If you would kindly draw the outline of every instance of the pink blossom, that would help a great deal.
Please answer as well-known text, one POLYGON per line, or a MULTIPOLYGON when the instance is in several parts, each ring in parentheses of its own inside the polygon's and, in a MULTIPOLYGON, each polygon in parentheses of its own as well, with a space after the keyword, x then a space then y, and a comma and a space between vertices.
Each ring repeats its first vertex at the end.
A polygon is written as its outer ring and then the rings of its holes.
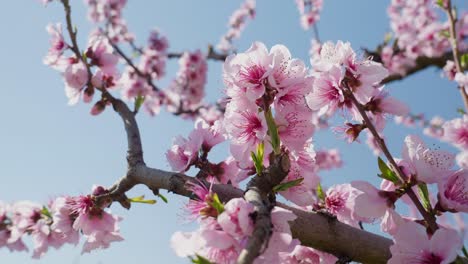
POLYGON ((259 113, 255 107, 246 107, 249 105, 238 100, 237 100, 235 101, 231 101, 227 106, 224 122, 226 131, 231 141, 231 154, 240 162, 242 167, 248 164, 250 159, 250 152, 255 150, 258 144, 267 140, 267 126, 266 121, 263 115, 259 113))
POLYGON ((71 197, 57 197, 53 202, 51 208, 52 219, 53 223, 52 223, 51 227, 54 232, 60 233, 64 242, 73 244, 77 244, 79 240, 79 235, 78 231, 73 228, 73 224, 74 218, 70 217, 73 215, 70 207, 67 202, 70 201, 71 197))
POLYGON ((461 249, 462 245, 461 239, 455 230, 440 228, 435 232, 433 236, 429 238, 424 227, 412 221, 401 224, 397 232, 394 236, 394 243, 390 248, 392 255, 391 259, 387 262, 390 264, 405 263, 418 263, 422 264, 427 263, 436 263, 447 264, 452 262, 457 257, 457 251, 461 249))
MULTIPOLYGON (((269 85, 280 90, 281 90, 293 85, 303 83, 306 79, 307 72, 307 68, 303 62, 299 59, 292 59, 292 56, 288 48, 283 45, 276 45, 271 48, 270 53, 272 57, 272 62, 271 66, 273 70, 272 71, 268 78, 269 85)), ((310 89, 312 87, 305 87, 310 89)))
POLYGON ((246 179, 249 175, 249 171, 245 169, 240 168, 238 163, 234 157, 230 156, 227 159, 221 163, 221 166, 223 173, 217 177, 220 177, 220 182, 224 184, 231 184, 235 187, 238 187, 240 182, 246 179))
POLYGON ((292 237, 290 229, 289 222, 295 220, 296 217, 291 211, 277 207, 274 207, 271 213, 271 217, 273 228, 273 232, 268 243, 268 247, 263 254, 256 259, 254 263, 257 264, 261 264, 274 263, 278 261, 278 252, 288 252, 292 250, 295 245, 295 242, 292 237))
POLYGON ((308 29, 320 19, 320 13, 323 7, 323 0, 314 0, 310 1, 302 0, 296 0, 296 2, 300 15, 300 19, 302 27, 306 30, 308 29))
POLYGON ((351 185, 355 190, 352 195, 348 198, 348 205, 351 209, 351 215, 353 219, 361 221, 365 219, 369 221, 383 217, 390 205, 388 203, 387 199, 383 196, 381 194, 379 190, 367 182, 363 181, 352 181, 351 185))
POLYGON ((341 87, 342 75, 340 68, 336 67, 331 67, 328 71, 322 74, 314 82, 313 92, 306 96, 307 104, 312 110, 319 111, 319 115, 326 114, 332 115, 336 110, 342 106, 345 101, 345 98, 341 87))
POLYGON ((465 169, 468 169, 468 151, 465 150, 465 151, 460 152, 456 157, 456 161, 458 166, 465 169))
POLYGON ((135 98, 138 96, 143 96, 152 95, 153 91, 152 92, 152 87, 148 84, 146 79, 138 76, 131 68, 126 68, 123 73, 121 78, 119 79, 118 86, 122 87, 121 94, 122 92, 122 98, 126 100, 130 100, 135 98))
POLYGON ((54 24, 49 24, 47 27, 47 32, 51 35, 50 43, 50 47, 47 54, 44 58, 43 62, 47 65, 60 68, 61 64, 63 61, 62 55, 69 47, 65 41, 63 37, 61 23, 54 24))
POLYGON ((320 180, 318 176, 310 166, 310 162, 313 162, 313 157, 310 156, 310 153, 304 151, 300 153, 298 159, 289 158, 293 160, 291 160, 291 165, 290 170, 283 182, 287 182, 299 179, 303 179, 300 185, 296 186, 290 188, 285 191, 280 192, 281 195, 295 204, 301 206, 305 206, 312 205, 315 201, 315 196, 314 192, 320 180), (305 166, 309 166, 308 168, 305 166))
POLYGON ((122 219, 119 217, 111 214, 96 206, 91 195, 81 196, 68 198, 66 202, 70 209, 71 214, 76 217, 72 225, 73 229, 82 232, 86 238, 86 242, 83 246, 82 253, 89 252, 95 249, 102 248, 108 248, 112 242, 122 241, 123 239, 119 232, 118 222, 122 219))
POLYGON ((171 167, 174 171, 183 172, 189 169, 193 162, 197 159, 198 155, 198 151, 201 146, 201 142, 199 138, 191 139, 187 140, 180 136, 177 136, 174 140, 172 147, 166 153, 166 157, 171 167))
POLYGON ((335 185, 329 188, 326 193, 325 204, 325 208, 332 214, 336 216, 339 221, 353 225, 357 224, 351 217, 352 212, 348 204, 348 200, 355 190, 350 184, 341 184, 339 185, 335 185))
POLYGON ((253 19, 255 16, 256 0, 246 0, 241 4, 240 8, 234 11, 229 19, 229 28, 227 32, 221 37, 220 41, 217 45, 217 48, 223 52, 227 52, 233 49, 232 43, 233 39, 239 38, 242 32, 246 26, 248 18, 253 19))
POLYGON ((468 213, 468 170, 464 169, 460 169, 447 178, 446 180, 438 184, 439 190, 439 196, 438 194, 440 205, 446 210, 463 212, 468 213))
POLYGON ((224 231, 228 233, 232 236, 238 239, 244 238, 248 236, 253 232, 254 226, 252 215, 254 211, 254 206, 250 203, 241 198, 235 198, 226 203, 224 207, 224 211, 218 217, 217 221, 224 231))
POLYGON ((336 257, 330 254, 308 247, 300 245, 296 245, 291 252, 280 252, 280 259, 281 257, 280 263, 289 264, 314 264, 318 263, 323 264, 331 264, 336 263, 337 259, 336 257))
POLYGON ((382 231, 387 233, 393 236, 398 232, 400 226, 402 226, 405 222, 403 218, 394 210, 390 208, 386 210, 385 214, 382 219, 381 224, 380 226, 382 231))
POLYGON ((241 53, 234 55, 230 55, 226 60, 223 67, 223 73, 224 81, 227 87, 226 94, 232 98, 236 98, 244 94, 250 100, 256 100, 264 94, 265 90, 265 83, 271 70, 270 65, 272 62, 272 57, 269 53, 268 50, 264 44, 260 42, 254 42, 250 48, 245 53, 241 53))
POLYGON ((311 112, 308 108, 304 107, 293 107, 285 107, 280 110, 276 112, 275 121, 278 128, 278 132, 282 143, 291 151, 299 151, 303 150, 305 144, 312 136, 315 130, 313 125, 310 121, 312 116, 311 112))
POLYGON ((10 218, 11 205, 6 204, 0 201, 0 247, 6 246, 10 252, 17 251, 28 251, 27 247, 23 242, 21 238, 14 234, 14 233, 18 234, 18 232, 14 232, 12 235, 12 221, 10 218), (12 237, 13 234, 13 239, 12 237))
POLYGON ((211 126, 203 120, 200 119, 195 122, 195 129, 190 133, 189 138, 194 141, 201 140, 202 144, 202 149, 207 152, 211 150, 211 148, 220 143, 226 140, 221 121, 217 121, 211 126))
MULTIPOLYGON (((368 132, 367 135, 366 142, 369 147, 373 152, 373 153, 375 156, 379 156, 381 153, 382 152, 380 147, 376 139, 373 135, 372 133, 368 132)), ((384 139, 383 135, 382 137, 381 135, 380 137, 384 139)))
POLYGON ((465 92, 468 88, 468 74, 464 73, 457 72, 454 78, 454 79, 463 90, 463 86, 465 88, 465 92))
POLYGON ((444 130, 442 126, 444 125, 445 121, 444 119, 438 116, 434 116, 429 122, 428 126, 424 128, 423 132, 424 134, 438 139, 442 138, 444 134, 444 130))
POLYGON ((463 150, 468 150, 468 115, 464 115, 463 118, 457 118, 446 122, 443 126, 444 135, 443 139, 449 142, 463 150))
POLYGON ((92 64, 98 66, 103 73, 107 75, 114 75, 117 70, 116 68, 119 58, 118 56, 113 54, 113 49, 108 40, 104 36, 100 35, 95 35, 90 38, 89 44, 88 42, 89 47, 86 52, 86 56, 90 59, 92 64))
POLYGON ((86 67, 83 63, 80 62, 71 64, 67 67, 64 73, 65 83, 65 93, 69 100, 68 104, 73 105, 77 103, 80 97, 81 92, 84 86, 88 80, 88 73, 86 67))
POLYGON ((435 183, 442 180, 450 174, 454 161, 454 155, 446 151, 429 149, 421 139, 413 134, 405 138, 405 145, 403 149, 403 158, 412 164, 416 171, 416 178, 420 181, 427 183, 435 183))
POLYGON ((457 72, 456 67, 454 61, 450 60, 447 60, 446 64, 443 68, 444 73, 446 77, 450 80, 454 80, 455 76, 457 72))
POLYGON ((340 154, 338 150, 339 149, 331 149, 329 150, 321 150, 317 151, 315 159, 316 161, 317 167, 322 170, 330 170, 334 168, 338 168, 342 166, 342 162, 340 154))
POLYGON ((187 109, 195 109, 201 102, 205 94, 205 86, 207 75, 207 64, 205 55, 199 50, 192 52, 184 52, 179 61, 179 70, 176 78, 171 84, 169 88, 172 92, 178 94, 178 102, 173 102, 177 107, 175 108, 184 110, 187 109))

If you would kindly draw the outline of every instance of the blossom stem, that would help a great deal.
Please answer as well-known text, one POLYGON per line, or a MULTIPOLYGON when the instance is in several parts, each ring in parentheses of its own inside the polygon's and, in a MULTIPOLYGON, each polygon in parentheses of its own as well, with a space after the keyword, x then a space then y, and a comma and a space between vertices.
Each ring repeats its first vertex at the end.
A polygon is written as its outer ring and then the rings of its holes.
MULTIPOLYGON (((380 136, 375 127, 369 118, 362 104, 358 102, 358 101, 352 92, 349 88, 345 82, 344 85, 344 90, 345 94, 352 102, 358 110, 364 121, 364 123, 372 134, 380 148, 390 163, 391 166, 395 172, 400 182, 403 184, 405 183, 405 179, 404 174, 401 169, 396 163, 393 157, 387 147, 384 140, 380 136)), ((406 192, 415 205, 418 210, 426 221, 428 225, 430 232, 433 233, 438 229, 435 216, 427 211, 421 203, 416 195, 412 189, 408 188, 406 192)))
POLYGON ((69 0, 61 0, 62 4, 63 4, 66 17, 67 30, 69 34, 70 39, 72 43, 72 45, 71 49, 74 53, 77 58, 78 59, 83 62, 87 70, 88 78, 87 85, 91 85, 92 76, 91 67, 83 56, 78 46, 76 37, 77 35, 77 31, 73 29, 73 27, 71 15, 71 7, 69 3, 69 0))
POLYGON ((280 141, 277 126, 275 122, 272 114, 271 107, 267 106, 269 107, 264 111, 264 115, 267 123, 268 128, 268 132, 270 136, 271 140, 271 144, 275 154, 277 155, 281 153, 280 146, 280 141))
MULTIPOLYGON (((451 0, 447 0, 445 6, 444 4, 444 9, 446 12, 448 17, 450 37, 449 41, 450 43, 452 48, 453 58, 457 72, 462 73, 463 75, 463 70, 460 59, 460 54, 458 46, 456 31, 456 19, 453 12, 451 0)), ((465 107, 465 108, 468 112, 468 96, 465 89, 466 87, 461 86, 457 87, 459 88, 465 107)))

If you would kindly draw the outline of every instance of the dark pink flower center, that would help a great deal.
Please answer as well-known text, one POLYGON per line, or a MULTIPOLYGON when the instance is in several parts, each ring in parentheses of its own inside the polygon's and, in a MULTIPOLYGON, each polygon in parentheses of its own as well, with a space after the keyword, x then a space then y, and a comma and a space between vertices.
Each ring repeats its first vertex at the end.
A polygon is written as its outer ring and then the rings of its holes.
POLYGON ((240 74, 240 78, 244 81, 252 84, 261 85, 263 80, 263 75, 264 75, 266 71, 262 66, 256 65, 254 65, 250 67, 245 69, 238 74, 240 74))
POLYGON ((346 201, 344 197, 338 193, 334 192, 327 196, 325 200, 326 206, 327 208, 331 213, 336 215, 344 206, 346 201))
POLYGON ((420 263, 423 264, 439 264, 441 263, 443 259, 439 256, 432 253, 427 252, 426 254, 425 252, 423 258, 420 263))
POLYGON ((444 192, 445 197, 449 198, 448 199, 464 205, 468 204, 468 190, 464 187, 466 187, 464 175, 460 174, 451 177, 446 184, 446 188, 444 192))
POLYGON ((258 117, 254 113, 248 112, 244 112, 241 114, 244 118, 244 119, 240 125, 237 127, 241 129, 241 133, 239 135, 240 138, 245 140, 246 141, 256 138, 256 134, 263 128, 262 123, 258 117))

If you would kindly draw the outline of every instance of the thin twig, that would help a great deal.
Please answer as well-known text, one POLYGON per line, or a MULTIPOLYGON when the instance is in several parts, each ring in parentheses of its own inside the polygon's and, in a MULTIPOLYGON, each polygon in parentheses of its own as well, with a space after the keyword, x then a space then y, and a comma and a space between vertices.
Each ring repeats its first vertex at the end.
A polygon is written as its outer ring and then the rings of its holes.
MULTIPOLYGON (((355 105, 363 119, 365 124, 374 137, 382 152, 386 157, 390 163, 398 178, 402 184, 406 183, 404 174, 401 169, 396 163, 393 157, 387 147, 384 141, 380 136, 373 124, 369 118, 362 104, 358 102, 352 91, 351 91, 345 83, 345 94, 352 102, 355 105)), ((407 193, 410 198, 413 202, 418 210, 426 221, 428 225, 431 233, 434 233, 438 228, 435 217, 431 214, 426 211, 414 192, 411 188, 407 188, 407 193)))
MULTIPOLYGON (((463 71, 460 60, 460 53, 459 53, 457 37, 456 32, 456 20, 453 13, 452 7, 451 0, 447 0, 446 3, 445 10, 449 19, 450 33, 450 42, 452 47, 453 57, 457 72, 463 74, 463 71)), ((466 87, 461 86, 457 87, 459 88, 461 96, 465 106, 465 108, 468 112, 468 96, 465 89, 466 87)))

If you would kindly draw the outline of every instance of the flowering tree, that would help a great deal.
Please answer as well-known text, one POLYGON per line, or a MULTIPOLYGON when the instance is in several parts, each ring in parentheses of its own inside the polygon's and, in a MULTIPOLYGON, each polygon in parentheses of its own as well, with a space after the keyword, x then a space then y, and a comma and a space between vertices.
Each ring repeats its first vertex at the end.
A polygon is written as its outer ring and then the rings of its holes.
POLYGON ((123 239, 119 227, 121 217, 111 213, 108 208, 115 203, 130 210, 132 203, 156 203, 142 196, 130 198, 125 194, 136 185, 146 185, 160 201, 167 201, 161 189, 189 198, 184 211, 200 227, 192 232, 176 232, 170 241, 177 256, 190 258, 194 263, 344 263, 352 261, 367 263, 466 263, 468 254, 463 245, 464 231, 447 224, 444 220, 449 216, 458 219, 468 211, 468 67, 468 13, 455 9, 450 0, 392 1, 388 9, 392 33, 376 49, 366 49, 362 56, 347 42, 320 42, 316 25, 323 5, 321 0, 297 1, 302 26, 315 32, 310 51, 310 65, 293 57, 287 47, 280 45, 269 46, 255 41, 247 51, 235 51, 234 43, 256 11, 255 1, 247 0, 233 14, 229 22, 230 28, 217 45, 205 51, 199 50, 176 53, 169 51, 169 40, 158 30, 151 31, 146 44, 140 46, 122 16, 126 0, 87 0, 88 17, 96 26, 89 35, 87 46, 80 46, 78 31, 74 25, 70 0, 43 0, 43 4, 63 5, 64 21, 47 26, 51 41, 44 63, 62 74, 69 104, 88 103, 91 115, 98 115, 108 108, 120 116, 127 136, 127 171, 111 186, 94 186, 88 195, 62 195, 44 204, 26 201, 0 204, 0 245, 12 251, 28 250, 22 238, 32 237, 33 257, 40 258, 51 246, 57 248, 84 240, 82 253, 106 248, 123 239), (411 113, 409 107, 389 94, 383 86, 432 66, 443 68, 444 74, 458 89, 465 108, 460 110, 460 116, 447 121, 436 118, 430 121, 411 113), (376 156, 382 182, 379 188, 361 180, 329 187, 322 186, 319 172, 342 166, 338 150, 314 150, 312 139, 316 131, 330 128, 350 143, 360 140, 361 132, 367 133, 367 143, 376 156), (188 134, 176 137, 166 156, 172 172, 146 166, 136 115, 143 114, 156 115, 162 110, 194 122, 194 130, 188 134), (423 120, 425 134, 455 145, 459 153, 430 148, 417 136, 409 135, 404 139, 401 157, 390 152, 383 132, 387 121, 391 116, 404 125, 423 120), (223 68, 224 96, 213 104, 204 100, 208 60, 218 61, 223 68), (168 86, 162 89, 159 82, 166 74, 166 61, 177 58, 180 68, 168 86), (229 144, 229 151, 221 162, 213 162, 211 151, 223 142, 229 144), (381 231, 390 235, 392 239, 363 230, 363 223, 380 223, 381 231), (345 121, 341 127, 331 123, 341 117, 345 121))

